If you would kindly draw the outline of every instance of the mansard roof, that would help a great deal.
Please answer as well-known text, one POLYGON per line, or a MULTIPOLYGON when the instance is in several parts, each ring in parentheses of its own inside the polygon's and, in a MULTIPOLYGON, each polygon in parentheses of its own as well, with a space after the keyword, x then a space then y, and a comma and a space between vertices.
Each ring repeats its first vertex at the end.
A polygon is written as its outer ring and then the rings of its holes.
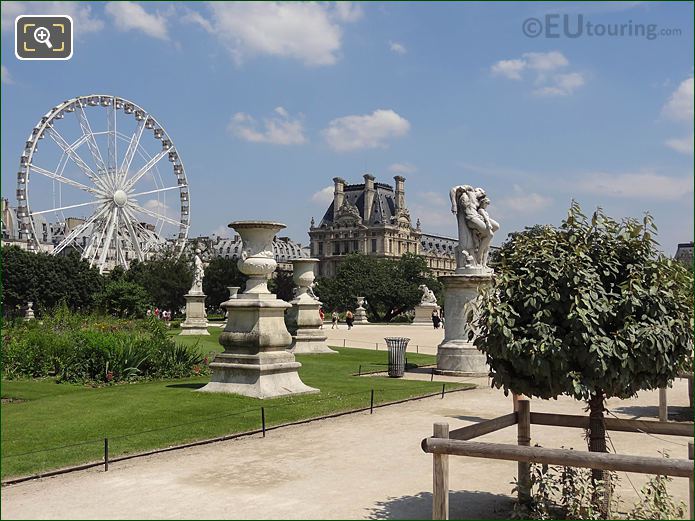
MULTIPOLYGON (((375 193, 371 214, 368 222, 364 222, 365 208, 365 203, 364 184, 355 184, 345 185, 344 190, 344 204, 348 204, 356 206, 363 223, 367 225, 390 223, 396 212, 395 192, 392 186, 384 183, 374 183, 375 193)), ((334 212, 334 202, 331 202, 321 221, 319 226, 329 226, 333 224, 334 212)))

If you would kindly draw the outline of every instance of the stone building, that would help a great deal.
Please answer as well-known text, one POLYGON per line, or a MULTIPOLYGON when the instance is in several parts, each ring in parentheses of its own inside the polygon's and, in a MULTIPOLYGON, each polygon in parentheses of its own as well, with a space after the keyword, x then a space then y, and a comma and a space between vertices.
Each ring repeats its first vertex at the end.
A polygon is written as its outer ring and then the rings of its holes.
POLYGON ((688 243, 679 243, 677 249, 676 253, 674 257, 677 261, 681 262, 688 267, 693 267, 693 254, 694 244, 692 241, 688 243))
POLYGON ((396 259, 407 252, 423 256, 436 276, 452 273, 456 267, 455 252, 458 241, 452 238, 424 233, 421 229, 419 220, 413 225, 405 200, 405 177, 394 176, 395 186, 375 181, 375 176, 364 174, 364 183, 348 184, 341 178, 334 178, 334 199, 317 226, 313 217, 309 231, 311 256, 320 259, 318 277, 333 277, 336 273, 336 268, 346 254, 355 252, 379 257, 396 259))
MULTIPOLYGON (((235 234, 233 238, 227 238, 216 236, 211 237, 205 236, 190 238, 187 241, 187 250, 192 251, 199 246, 203 251, 203 258, 208 261, 216 257, 221 257, 234 260, 238 259, 241 253, 242 242, 240 236, 235 234)), ((299 243, 295 242, 288 237, 283 236, 274 238, 272 243, 275 259, 278 265, 276 270, 293 271, 292 259, 309 258, 309 247, 303 246, 299 243)))

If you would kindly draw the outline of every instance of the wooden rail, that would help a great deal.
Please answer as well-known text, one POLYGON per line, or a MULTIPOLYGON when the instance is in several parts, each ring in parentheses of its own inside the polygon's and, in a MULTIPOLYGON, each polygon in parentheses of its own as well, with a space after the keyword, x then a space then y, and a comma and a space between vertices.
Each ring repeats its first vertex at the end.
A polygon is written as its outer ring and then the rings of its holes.
MULTIPOLYGON (((647 457, 535 447, 530 446, 532 424, 580 428, 589 428, 589 418, 584 416, 540 413, 530 413, 530 401, 522 399, 516 403, 517 411, 503 416, 451 431, 447 423, 434 423, 434 437, 423 439, 421 445, 424 452, 433 454, 433 519, 449 519, 449 455, 454 455, 514 461, 518 462, 517 490, 520 502, 530 499, 530 463, 539 463, 596 469, 664 475, 690 478, 690 519, 695 519, 695 506, 694 493, 695 473, 693 465, 693 442, 688 442, 688 460, 680 459, 647 457), (468 440, 511 426, 517 424, 517 445, 475 442, 468 440)), ((661 422, 605 418, 605 426, 608 430, 693 437, 693 423, 674 424, 661 422)))

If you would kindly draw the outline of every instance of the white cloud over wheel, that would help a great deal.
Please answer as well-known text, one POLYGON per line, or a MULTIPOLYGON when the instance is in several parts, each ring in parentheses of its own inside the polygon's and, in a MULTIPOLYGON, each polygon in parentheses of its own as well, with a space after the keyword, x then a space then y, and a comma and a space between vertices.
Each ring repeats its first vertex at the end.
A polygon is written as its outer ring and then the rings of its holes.
POLYGON ((232 117, 228 126, 228 131, 233 135, 243 140, 251 142, 285 145, 299 145, 307 142, 304 132, 303 124, 300 118, 292 118, 285 108, 276 106, 271 117, 264 118, 261 124, 254 117, 242 112, 235 113, 232 117))

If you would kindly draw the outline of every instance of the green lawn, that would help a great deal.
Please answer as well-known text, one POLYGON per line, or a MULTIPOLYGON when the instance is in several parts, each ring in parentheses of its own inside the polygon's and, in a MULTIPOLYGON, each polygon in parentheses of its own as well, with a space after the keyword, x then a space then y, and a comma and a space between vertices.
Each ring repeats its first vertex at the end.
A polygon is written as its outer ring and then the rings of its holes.
MULTIPOLYGON (((383 377, 353 377, 361 364, 365 372, 387 362, 385 351, 339 348, 339 355, 300 355, 296 357, 301 363, 300 376, 305 383, 321 390, 321 394, 263 400, 231 395, 200 393, 194 392, 208 381, 209 377, 126 384, 100 388, 55 383, 51 380, 2 381, 2 397, 26 400, 2 403, 2 478, 32 473, 97 460, 103 458, 103 438, 108 436, 111 457, 260 428, 260 406, 264 407, 268 426, 369 406, 371 389, 375 389, 375 403, 382 403, 439 391, 442 383, 423 381, 408 381, 383 377)), ((216 328, 210 337, 178 337, 183 343, 198 343, 202 352, 222 351, 217 342, 220 330, 216 328)), ((408 363, 422 365, 435 363, 434 356, 408 354, 408 363)), ((451 389, 465 385, 446 384, 451 389)))

